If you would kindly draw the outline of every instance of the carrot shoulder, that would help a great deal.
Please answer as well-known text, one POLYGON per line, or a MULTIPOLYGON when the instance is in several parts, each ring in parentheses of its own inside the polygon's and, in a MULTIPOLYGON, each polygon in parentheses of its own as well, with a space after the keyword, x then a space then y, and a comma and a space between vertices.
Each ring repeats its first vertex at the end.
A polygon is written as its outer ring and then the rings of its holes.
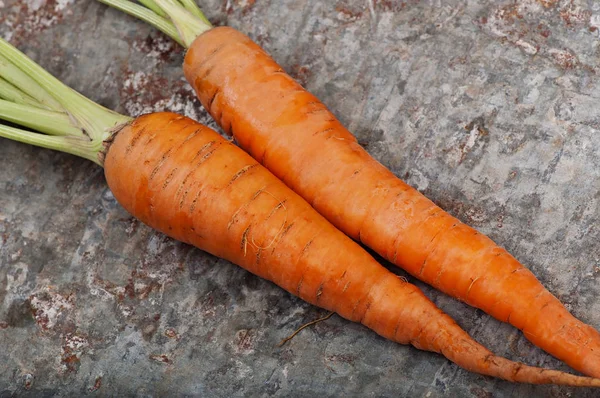
POLYGON ((253 41, 233 28, 218 27, 201 34, 191 45, 185 59, 184 72, 204 106, 224 129, 235 137, 241 146, 311 204, 332 223, 353 238, 365 243, 387 259, 431 285, 520 329, 530 341, 578 370, 590 375, 600 376, 600 333, 573 317, 555 297, 543 287, 533 274, 508 253, 488 238, 448 214, 373 159, 357 142, 355 138, 316 97, 305 90, 253 41))

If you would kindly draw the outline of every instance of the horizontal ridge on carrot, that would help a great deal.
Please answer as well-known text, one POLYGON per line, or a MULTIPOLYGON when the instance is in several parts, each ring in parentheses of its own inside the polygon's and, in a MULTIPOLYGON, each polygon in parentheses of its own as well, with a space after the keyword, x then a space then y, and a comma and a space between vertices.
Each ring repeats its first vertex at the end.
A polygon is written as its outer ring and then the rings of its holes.
MULTIPOLYGON (((146 224, 170 236, 237 264, 247 270, 272 282, 312 304, 334 311, 346 319, 364 324, 385 338, 422 349, 440 353, 460 366, 471 371, 516 382, 600 387, 600 380, 566 373, 523 365, 495 355, 474 340, 417 288, 385 269, 362 248, 333 226, 298 195, 249 155, 211 129, 183 116, 168 112, 148 114, 133 119, 105 109, 65 86, 8 43, 0 39, 0 53, 10 64, 25 72, 25 81, 33 87, 29 94, 30 107, 8 106, 0 114, 1 118, 37 131, 33 132, 0 124, 0 137, 74 154, 93 161, 104 167, 107 182, 116 199, 132 214, 146 224), (59 105, 52 112, 42 108, 43 93, 52 95, 59 105), (36 109, 41 110, 32 124, 31 115, 36 109)), ((13 74, 0 72, 0 78, 14 82, 10 91, 22 90, 23 84, 12 79, 13 74)))
POLYGON ((600 335, 597 330, 573 317, 556 297, 547 290, 528 269, 491 240, 447 213, 376 161, 358 144, 356 139, 317 98, 308 92, 292 78, 263 50, 243 33, 228 27, 214 27, 172 0, 151 0, 163 13, 160 25, 152 21, 153 11, 124 0, 99 0, 153 24, 188 48, 183 71, 204 106, 226 132, 234 136, 239 145, 311 204, 315 209, 346 234, 370 247, 388 260, 442 291, 520 329, 531 342, 585 374, 600 377, 600 335))

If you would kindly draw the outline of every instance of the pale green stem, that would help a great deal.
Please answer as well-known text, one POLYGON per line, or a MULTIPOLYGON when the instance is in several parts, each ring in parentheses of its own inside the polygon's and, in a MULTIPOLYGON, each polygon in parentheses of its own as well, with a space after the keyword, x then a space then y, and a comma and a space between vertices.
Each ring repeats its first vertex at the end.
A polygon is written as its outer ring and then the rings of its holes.
POLYGON ((67 114, 15 103, 3 100, 0 100, 0 119, 33 129, 46 134, 58 136, 74 136, 83 137, 84 135, 80 128, 73 126, 73 121, 67 114))
POLYGON ((0 98, 16 103, 24 105, 33 106, 39 108, 45 108, 45 106, 36 100, 32 97, 26 94, 13 85, 0 77, 0 98))
POLYGON ((110 136, 110 130, 118 125, 128 122, 131 118, 119 114, 111 111, 97 104, 75 91, 65 85, 30 59, 24 54, 4 40, 0 38, 0 54, 11 62, 15 66, 36 82, 40 88, 51 94, 62 106, 68 113, 78 121, 85 132, 93 141, 102 141, 106 139, 110 136))
POLYGON ((203 33, 213 28, 212 25, 205 18, 201 18, 193 14, 175 0, 154 0, 169 16, 171 20, 175 25, 183 42, 185 47, 189 48, 195 39, 203 33))
POLYGON ((44 93, 51 96, 60 105, 61 111, 56 112, 27 105, 0 100, 0 118, 39 131, 33 132, 0 124, 0 136, 25 143, 74 154, 102 165, 104 157, 105 143, 120 127, 132 119, 109 110, 95 103, 62 83, 6 41, 0 38, 0 55, 10 70, 9 78, 16 74, 15 70, 20 72, 21 81, 28 80, 28 87, 37 94, 44 93), (46 135, 37 132, 51 134, 46 135))
POLYGON ((0 77, 30 96, 34 98, 48 108, 57 111, 63 111, 61 105, 50 95, 45 91, 39 87, 35 80, 22 71, 8 59, 0 54, 0 77))
MULTIPOLYGON (((144 7, 127 0, 98 0, 98 1, 132 16, 141 20, 142 20, 161 31, 184 47, 185 45, 181 38, 177 29, 171 21, 158 15, 150 9, 144 7)), ((156 4, 153 0, 152 4, 156 4)), ((161 8, 161 13, 164 13, 161 8)))
POLYGON ((0 124, 0 136, 12 140, 45 148, 69 153, 92 161, 102 166, 101 161, 98 155, 103 143, 93 142, 86 138, 72 137, 66 137, 48 136, 11 127, 0 124))
POLYGON ((152 0, 138 0, 139 2, 148 8, 152 11, 160 16, 165 18, 168 17, 166 13, 152 0))
POLYGON ((210 22, 209 21, 201 10, 196 3, 195 0, 179 0, 187 10, 197 17, 201 19, 206 25, 211 26, 210 22))

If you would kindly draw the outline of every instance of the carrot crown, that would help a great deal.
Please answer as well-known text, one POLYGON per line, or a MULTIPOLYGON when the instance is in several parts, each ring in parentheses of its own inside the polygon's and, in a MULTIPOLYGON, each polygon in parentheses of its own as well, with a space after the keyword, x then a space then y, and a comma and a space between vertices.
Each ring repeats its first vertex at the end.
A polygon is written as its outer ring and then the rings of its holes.
POLYGON ((144 21, 160 30, 183 46, 189 48, 193 41, 200 35, 213 27, 201 10, 196 4, 194 0, 138 0, 141 5, 129 0, 97 0, 144 21))
POLYGON ((21 52, 6 41, 0 38, 0 119, 26 128, 18 128, 0 123, 0 137, 73 154, 91 160, 100 165, 103 163, 104 144, 118 127, 128 122, 132 119, 111 111, 92 101, 65 85, 21 52))

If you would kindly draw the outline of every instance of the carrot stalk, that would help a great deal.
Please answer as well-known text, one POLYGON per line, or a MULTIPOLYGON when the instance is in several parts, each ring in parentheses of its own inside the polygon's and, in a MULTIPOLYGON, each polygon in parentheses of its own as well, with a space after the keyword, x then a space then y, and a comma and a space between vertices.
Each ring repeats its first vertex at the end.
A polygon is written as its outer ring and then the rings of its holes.
POLYGON ((168 18, 166 13, 152 1, 145 0, 149 7, 152 7, 152 9, 147 8, 127 0, 102 0, 102 2, 112 7, 132 16, 144 21, 153 26, 183 46, 186 46, 180 37, 176 27, 168 18), (154 7, 160 9, 160 13, 153 12, 154 7), (155 6, 151 6, 150 3, 155 6))
POLYGON ((192 14, 201 19, 206 25, 211 26, 210 22, 205 16, 201 9, 198 6, 195 1, 196 0, 178 0, 182 3, 186 10, 187 10, 192 14))
POLYGON ((164 18, 168 17, 166 13, 153 1, 155 0, 139 0, 139 2, 148 8, 153 12, 164 18))
MULTIPOLYGON (((520 329, 530 341, 583 373, 600 378, 600 333, 571 315, 558 299, 545 289, 532 273, 507 252, 489 239, 448 214, 377 162, 358 144, 356 139, 316 97, 306 91, 251 39, 232 28, 220 27, 200 33, 190 45, 190 36, 179 37, 188 47, 184 65, 184 73, 204 106, 225 131, 233 135, 239 145, 309 202, 334 225, 351 237, 369 246, 390 261, 438 289, 520 329)), ((176 10, 172 3, 167 13, 174 24, 191 23, 194 17, 181 6, 176 10)), ((198 22, 198 32, 206 28, 198 22)), ((110 5, 112 0, 99 0, 110 5)))
POLYGON ((176 41, 184 47, 188 47, 195 39, 199 35, 213 27, 200 9, 193 1, 184 1, 180 4, 173 0, 147 0, 143 2, 148 8, 143 7, 129 0, 97 0, 103 3, 144 21, 158 29, 176 41), (160 13, 152 12, 156 8, 160 8, 160 13))
POLYGON ((14 103, 36 107, 38 108, 47 109, 45 106, 34 98, 27 94, 5 80, 0 78, 0 98, 14 103))
POLYGON ((40 90, 38 84, 25 73, 14 65, 4 56, 0 55, 0 73, 4 76, 4 80, 16 87, 29 96, 35 99, 49 109, 57 111, 61 111, 62 109, 61 105, 50 95, 46 91, 40 90))
MULTIPOLYGON (((59 108, 77 121, 80 128, 92 141, 101 142, 106 138, 106 132, 120 124, 128 122, 130 118, 120 115, 93 102, 74 90, 67 87, 57 79, 3 39, 0 39, 0 64, 4 64, 6 71, 0 71, 1 77, 8 81, 13 76, 17 75, 17 70, 22 75, 22 79, 26 79, 28 84, 27 88, 31 90, 34 98, 40 99, 53 98, 54 102, 59 104, 59 108)), ((23 86, 16 82, 16 86, 25 91, 23 86)))
MULTIPOLYGON (((116 199, 132 214, 146 224, 172 237, 224 258, 302 298, 308 302, 365 325, 381 335, 396 342, 439 353, 466 369, 511 381, 541 384, 548 383, 600 387, 600 379, 585 377, 527 366, 496 356, 475 341, 416 287, 384 268, 361 247, 333 226, 300 197, 249 155, 211 129, 187 118, 173 113, 153 113, 133 119, 108 111, 65 86, 18 51, 8 51, 12 46, 5 42, 0 45, 0 52, 38 83, 37 90, 49 90, 70 111, 76 104, 70 100, 84 98, 85 117, 102 118, 107 120, 85 120, 90 126, 105 126, 86 137, 52 136, 0 125, 0 136, 81 156, 103 166, 108 184, 116 199), (115 121, 127 121, 115 127, 115 121)), ((80 113, 73 116, 73 128, 81 124, 80 113)), ((7 113, 19 113, 18 109, 11 108, 7 113)))
POLYGON ((212 28, 210 23, 199 10, 201 16, 199 17, 185 8, 175 0, 154 0, 157 5, 167 14, 179 32, 179 36, 187 48, 199 35, 212 28))
POLYGON ((113 112, 93 102, 65 85, 7 42, 0 38, 0 80, 13 83, 12 98, 20 100, 22 95, 33 98, 34 104, 29 104, 0 100, 0 118, 37 131, 33 132, 7 126, 0 124, 0 136, 24 143, 69 153, 88 159, 98 164, 102 163, 104 143, 113 133, 114 128, 130 121, 131 118, 113 112), (42 103, 58 110, 40 109, 36 103, 42 103))
POLYGON ((24 105, 4 100, 0 100, 0 119, 4 120, 40 131, 46 134, 59 136, 63 135, 78 136, 83 136, 81 129, 73 126, 72 120, 66 113, 51 111, 34 107, 30 105, 24 105))
POLYGON ((0 124, 0 137, 1 137, 27 144, 33 145, 44 148, 65 152, 90 160, 100 165, 97 154, 97 148, 88 140, 82 138, 63 136, 49 136, 24 130, 0 124))

